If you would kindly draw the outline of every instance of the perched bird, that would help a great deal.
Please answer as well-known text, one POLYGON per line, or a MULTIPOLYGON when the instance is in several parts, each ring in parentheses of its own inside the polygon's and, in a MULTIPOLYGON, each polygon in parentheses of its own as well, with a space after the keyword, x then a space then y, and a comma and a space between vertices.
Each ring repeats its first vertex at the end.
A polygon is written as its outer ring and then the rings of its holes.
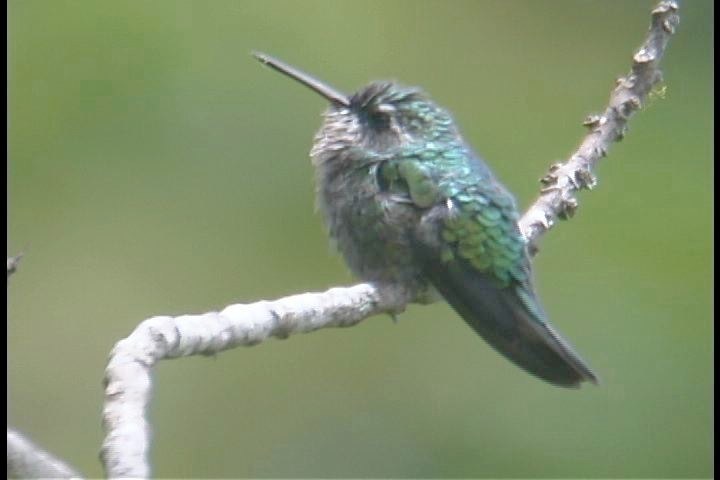
POLYGON ((527 245, 517 226, 519 216, 514 198, 462 138, 450 114, 435 104, 420 89, 403 87, 393 82, 372 82, 350 97, 282 62, 264 54, 253 53, 259 61, 314 90, 330 103, 310 154, 316 170, 317 199, 331 236, 352 272, 365 281, 398 282, 418 292, 438 292, 472 328, 500 353, 528 372, 556 386, 575 387, 585 380, 597 384, 597 377, 566 341, 551 326, 535 294, 527 245))

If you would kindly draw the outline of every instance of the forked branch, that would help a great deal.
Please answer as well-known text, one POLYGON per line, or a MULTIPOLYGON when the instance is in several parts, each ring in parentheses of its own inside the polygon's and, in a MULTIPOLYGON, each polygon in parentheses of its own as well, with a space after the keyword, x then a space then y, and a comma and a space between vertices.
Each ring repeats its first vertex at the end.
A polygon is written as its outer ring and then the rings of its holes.
MULTIPOLYGON (((143 321, 130 336, 117 343, 111 353, 105 374, 105 402, 103 412, 103 424, 106 434, 101 455, 108 477, 147 477, 150 473, 148 454, 150 443, 150 429, 145 417, 145 410, 150 400, 152 367, 160 360, 198 354, 211 355, 233 347, 254 345, 271 337, 284 338, 291 334, 311 332, 321 328, 352 326, 373 315, 400 312, 411 299, 411 293, 397 286, 365 283, 346 288, 334 288, 322 293, 308 293, 287 297, 271 302, 263 301, 245 305, 232 305, 219 312, 175 317, 156 317, 143 321)), ((654 8, 648 37, 633 58, 632 70, 628 76, 619 79, 611 95, 609 105, 602 114, 589 116, 584 123, 590 129, 575 153, 565 163, 553 165, 542 181, 544 186, 539 197, 518 223, 530 245, 552 227, 557 218, 569 218, 577 208, 576 191, 596 185, 593 170, 597 162, 605 156, 611 144, 622 138, 626 131, 628 119, 641 107, 648 94, 662 77, 658 66, 668 41, 679 21, 677 3, 664 0, 654 8)))

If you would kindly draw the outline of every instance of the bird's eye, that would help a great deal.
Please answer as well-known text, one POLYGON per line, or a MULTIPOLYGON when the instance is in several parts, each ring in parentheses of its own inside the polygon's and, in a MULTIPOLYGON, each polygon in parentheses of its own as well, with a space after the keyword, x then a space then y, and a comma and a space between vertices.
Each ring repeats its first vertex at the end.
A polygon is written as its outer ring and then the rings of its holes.
POLYGON ((392 105, 387 103, 380 103, 372 107, 368 113, 370 124, 376 129, 383 130, 391 127, 393 114, 396 112, 396 108, 392 105))
POLYGON ((376 129, 381 130, 389 128, 391 124, 391 117, 389 113, 382 111, 374 110, 368 113, 368 119, 371 126, 376 129))

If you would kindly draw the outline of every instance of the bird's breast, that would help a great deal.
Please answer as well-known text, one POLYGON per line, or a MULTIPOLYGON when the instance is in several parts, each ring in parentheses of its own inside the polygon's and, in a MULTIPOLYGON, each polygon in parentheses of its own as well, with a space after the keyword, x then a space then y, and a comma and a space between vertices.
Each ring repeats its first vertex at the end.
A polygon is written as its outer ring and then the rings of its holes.
POLYGON ((352 272, 363 280, 372 281, 412 282, 420 276, 413 254, 412 246, 414 229, 420 219, 421 211, 406 199, 381 189, 376 177, 376 165, 368 164, 360 168, 337 169, 333 162, 323 161, 317 170, 317 206, 323 216, 330 235, 352 272))

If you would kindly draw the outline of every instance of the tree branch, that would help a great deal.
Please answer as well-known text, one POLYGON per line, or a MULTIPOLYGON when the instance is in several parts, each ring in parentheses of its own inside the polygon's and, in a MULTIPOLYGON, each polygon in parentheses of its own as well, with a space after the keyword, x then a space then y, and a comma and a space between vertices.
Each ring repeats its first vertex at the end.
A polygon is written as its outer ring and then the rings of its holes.
POLYGON ((275 301, 261 301, 251 304, 238 304, 229 306, 222 311, 176 317, 153 317, 141 323, 130 336, 117 343, 113 349, 105 373, 105 403, 103 411, 103 426, 107 434, 100 454, 108 477, 147 477, 150 471, 146 456, 149 448, 150 432, 144 413, 150 399, 151 369, 158 360, 199 354, 212 355, 234 347, 255 345, 271 337, 284 338, 296 333, 308 333, 321 328, 353 326, 366 318, 382 313, 394 314, 403 311, 410 298, 410 293, 401 287, 392 285, 380 286, 366 283, 344 288, 333 288, 322 293, 307 293, 285 297, 275 301))
POLYGON ((8 429, 7 432, 7 477, 10 478, 81 478, 81 476, 73 469, 47 452, 43 450, 25 438, 18 432, 8 429))
POLYGON ((18 266, 20 261, 24 254, 22 253, 21 253, 16 256, 12 257, 7 257, 7 274, 8 278, 14 273, 16 272, 18 266))
MULTIPOLYGON (((147 477, 150 473, 148 458, 150 430, 144 414, 150 399, 152 366, 159 360, 199 354, 210 355, 238 346, 254 345, 272 337, 284 338, 295 333, 306 333, 323 328, 353 326, 368 317, 382 313, 394 314, 403 311, 407 303, 414 300, 411 293, 396 285, 380 285, 364 283, 352 287, 331 289, 323 293, 307 293, 283 298, 272 302, 264 301, 246 305, 232 305, 219 312, 175 317, 153 317, 141 323, 130 336, 117 343, 111 353, 105 373, 105 402, 103 412, 103 424, 106 434, 100 455, 108 477, 147 477)), ((578 149, 566 163, 554 165, 542 181, 545 186, 540 196, 519 222, 520 230, 531 245, 551 227, 557 218, 569 218, 578 206, 574 193, 583 188, 590 188, 596 183, 592 170, 601 157, 605 156, 610 144, 623 137, 629 117, 639 109, 648 93, 662 77, 657 67, 668 40, 679 20, 677 3, 663 0, 652 12, 652 22, 647 39, 633 58, 632 72, 620 80, 611 95, 609 105, 602 115, 589 117, 584 123, 590 130, 578 149)))
MULTIPOLYGON (((8 428, 7 433, 7 478, 82 478, 79 474, 72 468, 31 442, 18 432, 8 428)), ((7 258, 7 272, 8 278, 16 271, 23 254, 21 253, 16 256, 7 258)))
POLYGON ((627 131, 627 121, 642 105, 648 94, 656 84, 662 81, 662 74, 658 67, 666 46, 679 22, 678 5, 676 1, 662 1, 652 11, 652 20, 647 37, 633 57, 631 72, 625 77, 618 78, 614 89, 611 94, 609 104, 602 115, 589 115, 583 123, 589 130, 577 149, 565 163, 552 165, 541 182, 544 186, 539 197, 518 222, 521 231, 533 250, 538 239, 553 226, 558 218, 565 219, 572 217, 578 206, 575 193, 582 189, 592 189, 597 183, 593 173, 594 167, 602 157, 606 156, 611 144, 622 139, 627 131))

